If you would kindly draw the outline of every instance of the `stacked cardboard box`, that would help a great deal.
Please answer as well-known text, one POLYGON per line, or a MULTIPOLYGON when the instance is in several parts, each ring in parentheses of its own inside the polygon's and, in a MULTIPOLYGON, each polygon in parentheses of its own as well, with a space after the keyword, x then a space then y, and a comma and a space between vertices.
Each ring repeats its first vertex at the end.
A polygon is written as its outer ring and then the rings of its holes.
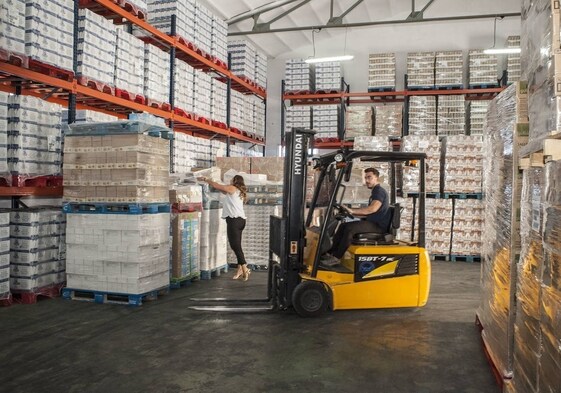
POLYGON ((293 128, 300 128, 311 129, 311 107, 303 106, 293 106, 287 108, 286 115, 285 132, 289 131, 293 128))
POLYGON ((169 84, 170 66, 170 55, 153 45, 149 44, 145 44, 144 73, 144 95, 152 100, 159 102, 168 102, 170 89, 169 84))
POLYGON ((78 75, 82 75, 95 80, 112 85, 115 81, 115 61, 116 55, 117 35, 115 26, 110 20, 87 9, 82 9, 79 11, 78 32, 78 67, 77 71, 78 75))
POLYGON ((193 67, 181 60, 177 59, 175 61, 175 67, 174 106, 189 112, 193 112, 195 90, 194 86, 195 80, 193 67))
POLYGON ((485 215, 485 206, 483 200, 471 199, 457 199, 455 202, 452 246, 452 254, 459 255, 480 255, 482 244, 482 232, 484 227, 485 215))
MULTIPOLYGON (((100 112, 88 110, 76 110, 76 119, 75 123, 81 123, 104 122, 108 122, 117 121, 118 119, 117 117, 113 116, 100 112)), ((62 124, 66 126, 68 125, 68 110, 62 110, 62 124)))
POLYGON ((5 210, 0 211, 0 299, 7 299, 10 295, 10 212, 5 210))
POLYGON ((469 83, 470 87, 489 86, 493 86, 497 85, 497 73, 498 63, 497 56, 484 54, 482 50, 470 50, 468 54, 469 62, 469 83))
POLYGON ((72 0, 61 0, 54 2, 50 0, 35 0, 26 2, 25 19, 25 54, 33 59, 68 70, 73 70, 74 3, 72 0))
POLYGON ((330 138, 337 138, 339 126, 338 125, 338 105, 318 105, 312 107, 313 119, 313 129, 317 131, 316 137, 319 138, 325 137, 330 138))
POLYGON ((443 51, 441 52, 436 52, 435 81, 435 85, 438 87, 459 87, 463 86, 463 51, 443 51))
POLYGON ((20 54, 24 54, 25 50, 25 30, 26 26, 25 22, 26 14, 26 2, 23 0, 7 0, 0 4, 0 31, 4 32, 0 36, 0 48, 12 52, 20 54))
POLYGON ((198 115, 210 119, 211 111, 212 80, 212 77, 208 74, 204 72, 200 71, 194 71, 194 78, 193 107, 193 111, 198 115))
POLYGON ((432 96, 413 96, 410 98, 409 117, 409 135, 424 135, 429 136, 436 135, 437 118, 436 113, 437 108, 436 103, 436 97, 432 96))
POLYGON ((227 22, 215 15, 212 15, 212 32, 211 53, 213 56, 227 64, 228 60, 228 46, 227 42, 228 26, 227 22))
POLYGON ((213 78, 211 81, 211 100, 210 115, 211 119, 221 122, 225 124, 227 120, 227 85, 213 78))
POLYGON ((403 104, 386 104, 384 105, 375 105, 375 123, 374 136, 400 137, 402 135, 403 123, 403 104))
MULTIPOLYGON (((509 54, 507 57, 507 80, 508 84, 519 81, 521 78, 521 56, 518 52, 518 54, 509 54)), ((506 47, 509 48, 520 48, 521 43, 520 36, 510 36, 507 38, 506 47)))
POLYGON ((313 74, 311 67, 302 59, 288 59, 285 64, 285 91, 307 91, 314 90, 313 74))
POLYGON ((228 44, 228 52, 231 56, 231 71, 236 75, 245 77, 251 80, 255 80, 256 50, 252 44, 245 40, 229 41, 228 44))
POLYGON ((326 62, 315 64, 315 86, 316 90, 331 91, 341 91, 342 87, 341 85, 342 71, 342 67, 340 62, 326 62))
MULTIPOLYGON (((181 37, 190 42, 194 42, 195 15, 195 3, 191 0, 148 0, 148 23, 164 33, 171 35, 171 21, 172 15, 176 15, 176 34, 181 37)), ((144 36, 148 34, 141 28, 135 29, 134 34, 140 36, 144 36)))
POLYGON ((253 109, 253 125, 252 132, 258 136, 265 137, 265 131, 266 123, 265 125, 266 113, 266 105, 262 100, 255 98, 252 99, 253 109))
POLYGON ((0 92, 0 174, 6 176, 9 172, 8 157, 8 153, 7 149, 8 145, 8 129, 9 97, 9 93, 0 92))
POLYGON ((368 106, 364 107, 349 107, 346 112, 345 121, 345 138, 353 138, 359 136, 371 136, 373 132, 373 117, 374 115, 372 106, 368 106))
POLYGON ((8 173, 3 173, 4 178, 11 174, 26 177, 35 177, 47 175, 56 175, 60 173, 61 165, 61 117, 62 107, 57 104, 53 104, 31 96, 19 96, 13 95, 8 98, 8 121, 7 144, 0 153, 3 157, 7 157, 8 167, 8 173))
POLYGON ((442 95, 437 97, 438 99, 438 135, 461 135, 465 134, 465 124, 466 120, 465 105, 465 97, 462 95, 442 95))
POLYGON ((205 193, 204 188, 209 186, 203 186, 203 205, 204 209, 201 216, 200 237, 201 241, 200 246, 200 271, 205 277, 209 277, 209 272, 220 267, 227 265, 227 247, 228 241, 227 236, 225 219, 222 218, 222 208, 219 200, 220 196, 216 194, 208 193, 208 187, 205 193), (211 195, 208 199, 204 195, 211 195))
POLYGON ((432 88, 435 84, 435 52, 413 52, 407 54, 407 88, 432 88))
POLYGON ((144 43, 140 40, 127 32, 121 28, 116 28, 116 35, 115 74, 114 82, 115 86, 128 92, 134 94, 144 94, 144 43))
POLYGON ((194 42, 196 46, 206 53, 211 54, 212 48, 213 15, 211 11, 199 2, 195 0, 195 13, 194 38, 194 42))
POLYGON ((483 141, 481 136, 462 136, 448 136, 443 141, 444 157, 444 192, 451 193, 482 193, 483 168, 483 141))
POLYGON ((368 88, 377 89, 390 89, 395 90, 396 84, 396 62, 395 53, 378 53, 369 55, 369 65, 368 84, 368 88))
POLYGON ((61 209, 56 207, 51 208, 39 208, 15 210, 10 213, 10 287, 12 291, 36 291, 41 288, 54 284, 65 282, 65 262, 66 256, 65 237, 66 219, 61 209))
MULTIPOLYGON (((426 192, 440 193, 440 177, 441 155, 441 144, 437 135, 432 136, 403 136, 402 151, 407 152, 421 152, 427 154, 426 165, 426 180, 425 184, 426 192)), ((419 193, 419 168, 407 166, 403 168, 403 193, 419 193)))
POLYGON ((242 110, 244 114, 243 119, 243 123, 242 130, 249 132, 253 132, 255 128, 255 120, 254 103, 257 97, 252 96, 244 95, 243 104, 243 108, 242 110))
POLYGON ((245 117, 244 109, 245 97, 243 94, 234 90, 231 90, 231 102, 230 127, 237 128, 243 130, 245 117))
POLYGON ((267 72, 268 62, 267 55, 261 52, 256 51, 255 64, 255 81, 260 87, 266 88, 267 84, 267 72))
POLYGON ((478 100, 476 101, 470 101, 469 106, 470 110, 469 115, 470 119, 469 124, 470 122, 470 130, 469 135, 482 135, 484 129, 489 101, 485 100, 478 100))

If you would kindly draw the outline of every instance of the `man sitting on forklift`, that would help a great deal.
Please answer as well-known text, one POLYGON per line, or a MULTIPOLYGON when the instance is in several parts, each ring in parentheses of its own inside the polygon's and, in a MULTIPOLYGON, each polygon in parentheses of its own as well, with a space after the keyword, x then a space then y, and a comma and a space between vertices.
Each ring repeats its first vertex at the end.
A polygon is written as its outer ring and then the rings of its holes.
POLYGON ((389 208, 389 197, 387 191, 383 188, 379 182, 379 171, 374 168, 367 168, 365 171, 365 183, 368 188, 372 190, 368 207, 353 209, 343 206, 342 207, 351 215, 362 219, 349 222, 340 225, 334 236, 332 249, 330 251, 332 257, 322 258, 322 262, 327 263, 333 263, 335 258, 339 261, 343 256, 352 242, 354 235, 360 233, 386 233, 391 221, 391 212, 389 208))

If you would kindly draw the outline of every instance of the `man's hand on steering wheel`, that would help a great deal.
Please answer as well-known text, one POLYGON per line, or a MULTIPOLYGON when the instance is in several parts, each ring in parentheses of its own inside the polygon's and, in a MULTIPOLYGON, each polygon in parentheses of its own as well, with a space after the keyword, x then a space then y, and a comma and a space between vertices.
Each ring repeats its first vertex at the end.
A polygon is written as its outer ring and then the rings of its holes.
POLYGON ((341 215, 351 218, 355 218, 352 213, 351 209, 346 206, 336 203, 335 205, 334 203, 334 208, 336 208, 341 215))

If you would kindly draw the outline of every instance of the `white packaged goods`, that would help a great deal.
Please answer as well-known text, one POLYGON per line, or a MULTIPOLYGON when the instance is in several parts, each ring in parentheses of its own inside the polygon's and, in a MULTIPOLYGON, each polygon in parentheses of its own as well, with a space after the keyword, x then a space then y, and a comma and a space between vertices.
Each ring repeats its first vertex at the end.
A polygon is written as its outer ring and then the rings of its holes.
POLYGON ((228 60, 228 46, 227 42, 228 26, 227 22, 223 20, 215 15, 212 15, 212 32, 211 53, 213 56, 227 64, 228 60))
POLYGON ((422 88, 427 87, 434 87, 435 81, 434 75, 435 71, 435 52, 413 52, 407 54, 407 87, 412 88, 418 87, 422 88))
POLYGON ((212 13, 205 7, 199 2, 195 1, 195 22, 193 34, 194 40, 195 45, 200 49, 206 53, 211 54, 212 39, 212 13))
POLYGON ((436 113, 437 108, 436 105, 436 97, 432 96, 413 96, 410 98, 409 117, 409 135, 436 135, 437 118, 436 113))
POLYGON ((221 122, 225 124, 227 115, 227 85, 213 78, 212 80, 211 93, 211 100, 210 117, 214 120, 221 122))
MULTIPOLYGON (((427 166, 425 187, 427 192, 440 193, 440 176, 441 154, 441 144, 438 136, 434 136, 407 136, 403 137, 402 151, 407 152, 421 152, 427 154, 426 164, 427 166)), ((419 169, 415 167, 405 166, 403 169, 403 193, 419 193, 419 169)))
POLYGON ((374 136, 400 137, 402 135, 403 123, 403 104, 384 104, 375 106, 375 123, 374 136))
MULTIPOLYGON (((194 277, 199 273, 200 269, 199 255, 200 239, 200 228, 201 212, 191 212, 189 213, 172 213, 172 237, 173 241, 172 246, 171 275, 172 278, 194 277)), ((200 187, 196 186, 200 190, 200 187)))
POLYGON ((7 297, 10 291, 10 216, 10 212, 5 210, 0 212, 0 299, 7 297))
MULTIPOLYGON (((104 122, 110 122, 120 120, 116 117, 100 112, 88 110, 76 110, 76 116, 75 123, 81 123, 104 122)), ((62 110, 62 124, 68 124, 68 110, 62 110)))
POLYGON ((132 215, 106 214, 73 214, 67 214, 67 286, 74 289, 93 290, 132 294, 141 294, 169 285, 170 225, 170 213, 132 215))
POLYGON ((267 56, 263 53, 256 51, 255 64, 255 82, 260 86, 266 89, 267 83, 267 69, 268 63, 267 56))
POLYGON ((212 84, 212 77, 208 74, 204 72, 196 70, 194 73, 194 78, 193 105, 193 109, 194 113, 207 119, 210 119, 211 110, 211 106, 212 84))
MULTIPOLYGON (((71 202, 104 202, 127 203, 165 203, 169 201, 168 191, 169 173, 169 141, 163 139, 141 134, 126 134, 120 135, 83 136, 69 135, 65 138, 64 173, 64 200, 71 202)), ((97 123, 92 126, 92 130, 97 129, 108 123, 97 123)))
POLYGON ((193 67, 181 60, 177 59, 175 61, 175 81, 174 102, 174 106, 188 112, 193 112, 194 110, 193 106, 194 98, 194 72, 193 67))
MULTIPOLYGON (((521 56, 518 52, 518 54, 509 54, 507 57, 507 82, 510 83, 518 81, 521 79, 521 56)), ((521 43, 520 36, 510 36, 507 38, 506 47, 509 48, 520 48, 521 43)))
POLYGON ((245 106, 244 104, 245 100, 245 96, 241 93, 231 89, 231 110, 230 127, 237 128, 243 131, 245 115, 244 110, 245 106))
POLYGON ((437 87, 449 87, 447 86, 459 87, 463 86, 463 51, 444 51, 442 52, 436 52, 435 79, 435 84, 437 87))
POLYGON ((466 111, 465 110, 465 97, 462 95, 442 95, 438 97, 438 135, 461 135, 465 134, 466 111))
POLYGON ((144 43, 140 40, 127 32, 121 28, 117 28, 115 67, 115 86, 132 94, 144 94, 144 43))
POLYGON ((74 0, 59 0, 55 2, 51 0, 34 0, 26 2, 25 21, 25 54, 33 59, 68 70, 72 70, 73 66, 73 42, 74 0))
POLYGON ((7 149, 8 145, 8 113, 9 95, 8 93, 0 92, 0 174, 6 174, 9 172, 8 161, 8 153, 7 149))
POLYGON ((469 59, 469 86, 493 86, 497 85, 498 61, 496 55, 490 55, 484 54, 482 50, 470 50, 468 55, 469 59))
MULTIPOLYGON (((192 168, 207 168, 213 166, 217 156, 226 156, 226 147, 225 143, 218 141, 212 141, 178 132, 174 133, 173 148, 173 154, 172 167, 174 173, 189 173, 192 168)), ((234 150, 234 146, 231 146, 231 154, 234 150)))
MULTIPOLYGON (((148 23, 164 33, 171 35, 171 21, 172 15, 176 15, 176 34, 189 42, 194 42, 195 14, 195 5, 193 0, 147 0, 148 10, 148 23)), ((145 30, 139 28, 134 30, 134 34, 138 36, 146 36, 147 34, 145 30)))
POLYGON ((255 80, 255 66, 256 50, 252 44, 245 40, 229 41, 228 44, 228 52, 231 56, 231 71, 236 75, 245 77, 251 80, 255 80))
POLYGON ((26 4, 24 0, 5 0, 0 5, 0 30, 3 34, 0 34, 0 48, 12 52, 19 54, 25 54, 25 20, 26 4))
POLYGON ((483 133, 489 101, 487 100, 479 100, 475 101, 469 101, 470 115, 470 119, 469 123, 470 135, 482 135, 483 133))
POLYGON ((316 138, 338 138, 339 120, 338 109, 338 105, 318 105, 312 107, 313 119, 313 129, 316 130, 316 138))
POLYGON ((483 200, 471 199, 457 199, 455 202, 454 221, 452 248, 452 254, 461 255, 480 255, 482 244, 482 232, 484 227, 485 207, 483 200))
MULTIPOLYGON (((363 182, 364 175, 362 171, 367 168, 373 167, 379 171, 380 175, 379 181, 385 187, 390 184, 390 167, 389 163, 374 163, 357 159, 353 164, 353 168, 357 170, 352 177, 356 183, 348 188, 348 192, 356 199, 355 195, 364 195, 363 193, 365 188, 363 182)), ((391 150, 389 142, 387 137, 373 136, 360 136, 354 138, 354 149, 361 151, 389 151, 391 150)))
POLYGON ((110 20, 87 9, 82 9, 79 11, 78 34, 78 75, 82 75, 95 80, 112 85, 115 80, 115 62, 117 38, 115 25, 110 20))
POLYGON ((27 177, 34 177, 59 174, 61 167, 61 115, 62 107, 31 96, 13 96, 9 96, 8 112, 7 155, 5 149, 0 153, 7 157, 9 174, 27 177))
POLYGON ((169 101, 169 92, 170 58, 169 54, 150 44, 145 44, 144 73, 144 95, 148 98, 162 103, 169 101))
POLYGON ((315 90, 332 91, 341 91, 342 89, 341 83, 342 73, 342 68, 340 62, 326 62, 315 64, 315 90))
POLYGON ((481 282, 482 292, 482 302, 477 314, 484 328, 482 337, 501 375, 512 376, 513 352, 513 326, 515 314, 514 300, 517 283, 511 279, 520 252, 519 219, 518 210, 521 192, 521 177, 518 170, 518 151, 520 146, 527 142, 527 137, 520 137, 517 133, 518 126, 517 122, 518 102, 521 102, 516 84, 509 87, 490 102, 487 117, 487 121, 484 132, 484 173, 483 190, 485 197, 485 224, 483 233, 481 282))
POLYGON ((285 91, 305 91, 314 90, 312 69, 309 64, 302 59, 288 59, 285 64, 285 91))
POLYGON ((60 208, 54 207, 43 207, 23 210, 14 210, 10 212, 10 272, 11 288, 19 290, 31 290, 64 281, 66 250, 65 241, 66 217, 60 208))
POLYGON ((444 139, 443 147, 445 151, 444 178, 444 192, 455 193, 482 193, 483 163, 483 142, 481 136, 451 136, 444 139))
POLYGON ((216 208, 206 209, 202 211, 201 228, 200 266, 200 271, 208 271, 227 264, 227 244, 228 244, 225 220, 221 218, 222 214, 222 208, 216 208))
POLYGON ((377 53, 375 54, 369 54, 369 61, 368 87, 371 88, 395 89, 396 83, 396 62, 395 53, 377 53))
POLYGON ((371 106, 363 107, 358 107, 354 106, 347 109, 345 117, 345 138, 351 138, 359 136, 368 136, 372 135, 373 129, 373 109, 371 106))

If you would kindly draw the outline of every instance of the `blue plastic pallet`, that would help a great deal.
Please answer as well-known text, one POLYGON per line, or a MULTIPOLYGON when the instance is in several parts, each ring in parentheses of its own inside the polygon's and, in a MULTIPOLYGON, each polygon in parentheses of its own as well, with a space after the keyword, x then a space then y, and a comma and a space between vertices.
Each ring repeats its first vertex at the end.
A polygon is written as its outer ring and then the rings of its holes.
POLYGON ((203 280, 209 280, 213 277, 218 277, 223 273, 227 273, 228 271, 228 264, 227 264, 216 268, 208 270, 201 270, 200 275, 200 279, 203 280))
POLYGON ((435 90, 435 86, 407 86, 407 90, 417 91, 426 90, 435 90))
POLYGON ((395 87, 369 87, 368 90, 369 93, 376 92, 393 92, 395 91, 395 87))
POLYGON ((481 256, 479 255, 454 255, 454 254, 450 256, 450 260, 453 262, 471 262, 469 263, 477 262, 481 262, 481 256))
POLYGON ((454 85, 437 85, 434 87, 438 90, 458 90, 463 89, 463 85, 461 84, 458 84, 454 85))
POLYGON ((452 198, 459 199, 476 199, 480 200, 484 198, 482 193, 444 193, 443 196, 444 199, 454 199, 452 198))
POLYGON ((496 84, 471 84, 469 85, 469 89, 482 89, 491 88, 495 88, 499 87, 499 85, 495 83, 496 84))
POLYGON ((200 279, 200 273, 194 273, 192 274, 184 277, 178 278, 174 278, 170 279, 170 288, 173 289, 178 289, 189 285, 194 281, 200 279))
POLYGON ((73 300, 93 302, 99 304, 117 304, 135 306, 141 306, 143 301, 156 300, 159 295, 169 294, 169 286, 165 286, 149 292, 141 294, 130 294, 109 292, 77 289, 71 288, 62 288, 62 298, 69 300, 73 300))
MULTIPOLYGON (((437 199, 441 198, 442 194, 441 193, 433 192, 427 192, 425 193, 427 198, 437 199)), ((408 197, 419 197, 420 193, 418 192, 412 192, 410 193, 406 193, 405 196, 408 197)))
POLYGON ((170 204, 164 204, 154 203, 150 204, 104 203, 67 203, 63 205, 63 211, 66 213, 93 214, 125 214, 132 215, 145 214, 170 213, 170 204))
POLYGON ((129 120, 127 121, 120 121, 97 123, 96 124, 88 123, 72 125, 69 132, 65 135, 68 137, 77 136, 93 136, 115 135, 136 134, 144 134, 165 139, 173 139, 173 132, 168 128, 147 123, 140 121, 129 120))

